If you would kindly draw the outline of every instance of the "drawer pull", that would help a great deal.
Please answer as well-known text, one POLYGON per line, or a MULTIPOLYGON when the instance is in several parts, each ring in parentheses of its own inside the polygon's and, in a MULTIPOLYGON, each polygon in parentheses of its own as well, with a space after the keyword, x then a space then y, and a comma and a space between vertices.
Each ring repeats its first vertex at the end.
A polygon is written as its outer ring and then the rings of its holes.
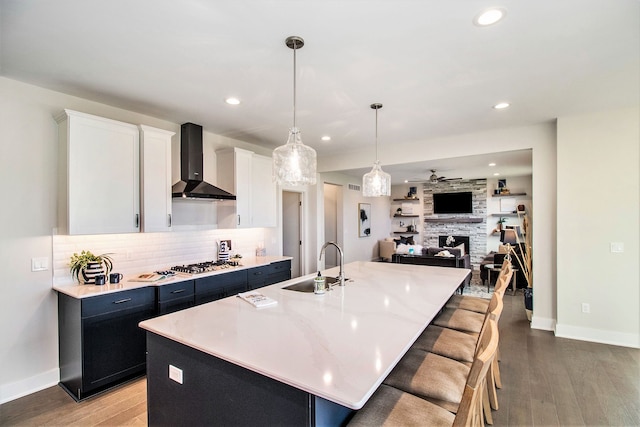
POLYGON ((255 272, 252 274, 257 275, 261 275, 264 273, 260 271, 261 272, 255 272))
POLYGON ((172 294, 176 294, 180 293, 185 292, 185 289, 181 289, 177 290, 171 291, 172 294))
POLYGON ((126 298, 124 299, 119 300, 112 302, 115 304, 119 304, 131 301, 131 298, 126 298))

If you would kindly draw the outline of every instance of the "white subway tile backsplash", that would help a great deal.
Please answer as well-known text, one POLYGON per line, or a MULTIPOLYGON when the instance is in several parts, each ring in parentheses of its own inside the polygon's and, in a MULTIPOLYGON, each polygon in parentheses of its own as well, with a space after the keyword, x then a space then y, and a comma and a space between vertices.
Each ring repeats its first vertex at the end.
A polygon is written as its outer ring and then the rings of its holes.
POLYGON ((65 283, 71 280, 68 266, 69 260, 73 253, 88 250, 95 254, 111 253, 114 261, 114 270, 125 275, 168 268, 172 266, 217 259, 217 243, 221 240, 231 239, 232 243, 232 254, 239 254, 245 257, 254 256, 256 247, 265 240, 265 230, 260 228, 233 230, 195 230, 158 233, 118 234, 78 236, 53 235, 53 269, 54 283, 65 283))

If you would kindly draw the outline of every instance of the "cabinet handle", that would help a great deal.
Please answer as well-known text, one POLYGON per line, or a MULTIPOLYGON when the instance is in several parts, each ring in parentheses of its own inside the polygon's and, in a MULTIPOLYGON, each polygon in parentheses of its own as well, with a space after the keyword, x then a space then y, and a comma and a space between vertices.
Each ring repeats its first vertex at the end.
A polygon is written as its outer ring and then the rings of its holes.
POLYGON ((237 215, 237 225, 239 226, 241 224, 241 220, 240 215, 237 215))
POLYGON ((175 294, 181 293, 185 291, 185 289, 178 289, 180 290, 175 290, 170 293, 175 294))
POLYGON ((253 274, 257 276, 257 275, 261 275, 264 273, 260 272, 254 272, 253 274))
POLYGON ((135 228, 138 228, 139 226, 139 214, 136 214, 135 217, 135 228))
POLYGON ((170 214, 168 214, 168 226, 171 227, 172 225, 172 215, 170 214))
POLYGON ((124 299, 119 300, 112 302, 115 304, 119 304, 131 301, 131 298, 126 298, 124 299))

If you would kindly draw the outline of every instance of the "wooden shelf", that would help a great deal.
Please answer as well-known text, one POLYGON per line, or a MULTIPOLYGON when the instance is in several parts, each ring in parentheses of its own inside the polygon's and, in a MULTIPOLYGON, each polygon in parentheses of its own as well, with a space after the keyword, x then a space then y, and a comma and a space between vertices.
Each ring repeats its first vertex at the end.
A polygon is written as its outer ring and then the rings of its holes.
POLYGON ((518 214, 516 213, 493 213, 488 216, 497 217, 518 217, 518 214))
POLYGON ((396 234, 405 235, 403 234, 416 235, 420 233, 416 232, 406 232, 397 231, 393 232, 393 234, 396 234))
POLYGON ((513 197, 522 196, 526 196, 526 193, 511 193, 509 194, 493 194, 492 197, 513 197))
POLYGON ((418 202, 421 200, 417 198, 415 199, 393 199, 393 201, 398 202, 418 202))
POLYGON ((417 218, 420 216, 418 215, 410 215, 398 214, 394 214, 394 217, 397 218, 417 218))
POLYGON ((479 223, 483 222, 483 218, 475 217, 457 217, 455 218, 425 218, 424 220, 425 222, 444 223, 479 223))

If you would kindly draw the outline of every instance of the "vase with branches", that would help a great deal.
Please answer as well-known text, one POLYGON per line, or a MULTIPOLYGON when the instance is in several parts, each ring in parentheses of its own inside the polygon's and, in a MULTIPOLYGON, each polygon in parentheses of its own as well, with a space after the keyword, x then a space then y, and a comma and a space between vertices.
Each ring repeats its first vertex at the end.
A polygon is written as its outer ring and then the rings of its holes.
POLYGON ((533 283, 532 258, 532 236, 531 223, 528 214, 523 211, 518 211, 518 216, 521 222, 524 238, 524 242, 520 241, 520 236, 516 232, 516 240, 517 248, 509 246, 509 253, 516 262, 516 266, 522 273, 527 283, 527 289, 525 289, 525 306, 529 320, 531 320, 533 283))

